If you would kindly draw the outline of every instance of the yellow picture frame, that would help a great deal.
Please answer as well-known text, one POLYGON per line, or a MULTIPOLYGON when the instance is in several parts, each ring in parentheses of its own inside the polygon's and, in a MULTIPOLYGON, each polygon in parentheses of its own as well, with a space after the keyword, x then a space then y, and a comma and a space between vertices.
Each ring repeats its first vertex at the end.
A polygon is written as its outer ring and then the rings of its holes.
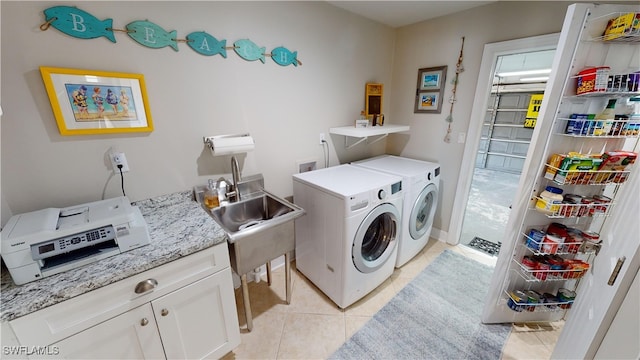
POLYGON ((40 70, 59 131, 61 135, 88 135, 145 132, 153 132, 153 124, 148 101, 144 76, 140 74, 49 67, 43 66, 40 70))

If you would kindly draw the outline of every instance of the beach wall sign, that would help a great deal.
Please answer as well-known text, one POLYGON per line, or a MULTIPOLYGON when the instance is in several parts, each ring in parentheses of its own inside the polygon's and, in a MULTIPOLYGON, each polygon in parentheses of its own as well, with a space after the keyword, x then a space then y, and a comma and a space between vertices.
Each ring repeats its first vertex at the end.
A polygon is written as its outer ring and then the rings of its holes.
POLYGON ((247 61, 259 60, 264 64, 266 57, 270 57, 275 63, 281 66, 291 65, 295 66, 302 65, 301 61, 297 59, 297 51, 293 51, 281 46, 275 48, 270 52, 266 53, 266 47, 262 47, 247 39, 241 39, 234 42, 232 46, 226 46, 228 40, 219 40, 204 31, 192 32, 183 39, 178 39, 177 30, 168 31, 164 28, 147 20, 139 20, 131 22, 122 29, 113 28, 113 19, 107 19, 101 20, 87 12, 71 6, 54 6, 44 10, 45 22, 39 26, 41 30, 45 31, 52 27, 67 35, 81 39, 93 39, 101 37, 105 37, 116 44, 115 32, 122 32, 127 34, 132 40, 148 48, 158 49, 170 46, 175 52, 179 51, 178 43, 182 42, 187 44, 196 53, 206 56, 220 55, 227 59, 227 50, 234 50, 237 55, 247 61))

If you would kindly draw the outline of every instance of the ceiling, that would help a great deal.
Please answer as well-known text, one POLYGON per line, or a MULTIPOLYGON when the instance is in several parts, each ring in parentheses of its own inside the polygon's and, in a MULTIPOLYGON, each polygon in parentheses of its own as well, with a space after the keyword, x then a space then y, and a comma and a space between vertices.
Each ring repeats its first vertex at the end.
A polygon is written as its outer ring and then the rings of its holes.
MULTIPOLYGON (((326 1, 329 3, 353 13, 389 26, 395 28, 409 25, 430 19, 470 9, 499 1, 500 0, 484 1, 463 1, 453 0, 447 1, 425 0, 401 1, 359 0, 361 1, 326 1)), ((550 69, 555 50, 534 52, 525 52, 501 57, 496 69, 496 73, 529 70, 550 69)), ((501 83, 520 83, 523 76, 519 75, 498 78, 501 83)))
POLYGON ((328 3, 364 17, 376 21, 394 28, 400 27, 420 22, 426 20, 462 11, 495 2, 498 0, 488 1, 437 1, 433 0, 411 1, 374 1, 327 1, 328 3))

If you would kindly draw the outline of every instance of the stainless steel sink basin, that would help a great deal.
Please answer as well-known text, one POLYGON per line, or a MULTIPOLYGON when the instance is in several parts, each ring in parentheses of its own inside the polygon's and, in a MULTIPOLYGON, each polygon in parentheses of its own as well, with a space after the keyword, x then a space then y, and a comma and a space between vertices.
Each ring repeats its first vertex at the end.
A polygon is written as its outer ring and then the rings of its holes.
MULTIPOLYGON (((219 207, 207 210, 213 218, 222 228, 226 232, 231 264, 234 271, 241 276, 246 317, 248 331, 253 328, 246 274, 263 265, 267 264, 267 278, 270 285, 270 261, 285 254, 286 302, 290 303, 291 295, 290 254, 295 249, 294 220, 306 213, 303 209, 262 189, 262 190, 248 194, 243 194, 241 202, 223 202, 219 207)), ((195 188, 196 199, 202 203, 202 194, 205 188, 195 188)))
POLYGON ((212 209, 210 212, 215 221, 220 225, 227 234, 232 266, 237 273, 241 275, 247 273, 263 264, 295 249, 294 226, 293 220, 305 214, 303 209, 266 191, 262 191, 240 201, 232 203, 212 209))
POLYGON ((211 214, 215 220, 225 231, 229 238, 229 242, 234 243, 244 238, 291 220, 295 219, 299 216, 304 214, 304 210, 265 191, 261 192, 239 202, 229 203, 211 210, 211 214))

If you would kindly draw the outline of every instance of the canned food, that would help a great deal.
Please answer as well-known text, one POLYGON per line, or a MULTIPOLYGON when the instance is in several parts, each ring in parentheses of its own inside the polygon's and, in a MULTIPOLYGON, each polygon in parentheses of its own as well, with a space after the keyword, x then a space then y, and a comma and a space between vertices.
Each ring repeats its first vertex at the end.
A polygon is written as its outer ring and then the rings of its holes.
POLYGON ((612 199, 606 196, 602 195, 594 195, 593 198, 593 204, 591 208, 590 209, 590 214, 595 215, 593 214, 600 213, 602 214, 606 213, 610 203, 611 203, 612 199))
POLYGON ((522 262, 522 264, 527 270, 532 271, 536 270, 537 268, 537 261, 535 261, 532 257, 528 256, 524 256, 522 262))
POLYGON ((547 254, 556 254, 560 245, 564 241, 561 237, 547 233, 544 238, 543 241, 542 248, 542 252, 543 252, 547 254))
POLYGON ((545 232, 541 230, 535 229, 531 229, 527 237, 526 242, 527 247, 537 251, 540 250, 545 234, 545 232))
POLYGON ((591 198, 585 197, 583 197, 581 201, 581 204, 578 210, 578 212, 577 216, 580 217, 587 216, 591 215, 590 210, 591 205, 595 201, 591 198))
POLYGON ((558 303, 558 298, 554 295, 550 293, 544 293, 542 296, 543 299, 543 303, 547 304, 546 307, 550 309, 555 309, 556 307, 556 303, 558 303))
POLYGON ((560 288, 557 293, 558 302, 560 303, 558 306, 563 309, 569 309, 574 301, 576 296, 575 292, 564 288, 560 288))
POLYGON ((568 209, 569 212, 564 216, 566 217, 577 217, 580 209, 581 205, 580 205, 584 196, 579 195, 575 194, 566 194, 564 197, 565 200, 571 202, 571 205, 567 205, 568 209))
POLYGON ((517 290, 509 292, 509 299, 507 305, 508 303, 509 308, 513 310, 518 312, 522 312, 525 308, 525 304, 526 304, 528 300, 528 296, 524 292, 517 290))
POLYGON ((586 241, 593 243, 599 243, 600 241, 600 236, 598 233, 591 231, 586 231, 588 232, 583 232, 583 239, 586 241))
POLYGON ((525 292, 527 296, 527 303, 530 304, 526 307, 527 311, 531 312, 535 311, 537 304, 541 303, 541 295, 535 291, 531 290, 529 290, 525 292))
POLYGON ((547 280, 547 278, 549 271, 551 267, 550 264, 544 259, 540 259, 542 260, 537 263, 537 269, 535 273, 535 277, 540 280, 543 281, 547 280))
POLYGON ((547 229, 547 234, 550 234, 556 236, 560 238, 564 241, 568 234, 567 235, 567 231, 568 227, 563 224, 554 222, 549 225, 547 229))
POLYGON ((562 277, 563 271, 565 268, 565 260, 559 256, 557 255, 553 255, 548 258, 548 262, 550 266, 550 270, 552 270, 553 271, 548 274, 555 277, 562 277))
POLYGON ((569 228, 568 233, 567 239, 565 241, 563 249, 567 252, 572 254, 576 254, 582 245, 583 239, 582 233, 579 229, 569 228))

